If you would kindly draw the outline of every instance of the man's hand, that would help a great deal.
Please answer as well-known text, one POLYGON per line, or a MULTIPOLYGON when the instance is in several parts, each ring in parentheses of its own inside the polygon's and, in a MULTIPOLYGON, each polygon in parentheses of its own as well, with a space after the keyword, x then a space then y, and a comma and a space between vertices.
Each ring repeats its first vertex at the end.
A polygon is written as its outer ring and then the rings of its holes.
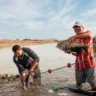
POLYGON ((67 51, 64 52, 70 54, 71 54, 75 56, 77 56, 77 52, 71 52, 71 50, 67 50, 67 51))
POLYGON ((29 75, 34 76, 35 76, 34 71, 35 67, 36 68, 38 64, 38 62, 33 62, 35 63, 32 63, 31 67, 28 73, 29 75))
POLYGON ((77 52, 72 52, 71 54, 75 56, 77 56, 77 52))
POLYGON ((34 72, 32 71, 34 70, 29 70, 28 74, 32 76, 35 76, 34 72))

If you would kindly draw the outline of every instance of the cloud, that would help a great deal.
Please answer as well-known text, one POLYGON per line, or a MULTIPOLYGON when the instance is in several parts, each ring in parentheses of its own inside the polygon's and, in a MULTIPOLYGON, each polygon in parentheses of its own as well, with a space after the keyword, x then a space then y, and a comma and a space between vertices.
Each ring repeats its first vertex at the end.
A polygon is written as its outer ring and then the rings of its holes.
MULTIPOLYGON (((69 13, 73 10, 74 10, 77 5, 78 4, 71 4, 70 0, 66 0, 66 2, 65 6, 63 6, 61 5, 62 3, 61 4, 59 0, 58 2, 60 5, 59 4, 57 8, 60 9, 56 12, 55 10, 54 12, 55 8, 54 7, 50 8, 48 8, 47 12, 48 10, 47 14, 44 13, 46 13, 44 9, 43 14, 44 17, 49 17, 45 20, 47 21, 40 21, 26 22, 22 23, 26 26, 28 27, 26 28, 40 28, 40 26, 42 30, 42 26, 45 28, 49 28, 56 27, 56 26, 60 27, 64 26, 64 25, 68 28, 67 24, 69 24, 65 22, 70 22, 71 18, 71 16, 67 13, 69 13), (63 7, 60 7, 61 6, 63 7)), ((54 4, 52 6, 55 4, 51 2, 50 2, 46 3, 49 4, 48 7, 51 7, 49 6, 50 4, 51 3, 54 4)), ((42 9, 44 7, 43 5, 42 9)))
MULTIPOLYGON (((9 32, 12 31, 11 27, 12 25, 12 28, 16 28, 16 31, 19 31, 16 33, 19 37, 18 32, 32 31, 33 29, 35 33, 34 34, 38 32, 39 34, 43 34, 47 35, 44 33, 48 32, 49 36, 53 33, 53 35, 56 31, 56 33, 61 32, 63 35, 63 31, 66 30, 66 32, 70 31, 71 27, 75 20, 74 19, 72 16, 72 12, 79 6, 76 6, 80 3, 74 3, 75 0, 71 1, 73 0, 3 0, 7 2, 6 4, 3 1, 2 6, 0 6, 0 24, 5 25, 3 24, 8 25, 9 32), (4 6, 3 7, 3 2, 4 4, 4 6), (13 27, 14 25, 16 27, 13 27), (19 29, 18 27, 19 25, 19 29)), ((76 17, 75 19, 77 19, 76 17)), ((69 34, 70 36, 70 33, 69 34)))
POLYGON ((76 4, 74 4, 72 5, 70 1, 71 0, 66 0, 66 6, 65 6, 60 10, 59 11, 59 12, 54 14, 50 19, 50 21, 55 22, 53 21, 57 21, 63 18, 64 18, 65 15, 71 11, 76 7, 76 4))
POLYGON ((11 34, 8 32, 0 32, 0 39, 6 39, 10 38, 11 34))
POLYGON ((61 22, 62 22, 62 19, 64 21, 65 20, 66 21, 66 14, 72 10, 72 9, 76 7, 74 5, 68 8, 67 7, 62 9, 59 13, 56 13, 52 18, 51 17, 49 21, 54 23, 61 22), (65 16, 64 17, 64 15, 65 15, 65 16), (64 19, 64 18, 65 18, 65 19, 64 19))
POLYGON ((45 23, 38 21, 39 22, 34 21, 36 22, 24 22, 23 24, 26 28, 31 29, 38 28, 42 28, 44 24, 45 23))
POLYGON ((81 14, 81 16, 91 16, 95 14, 96 14, 96 8, 89 10, 86 12, 81 14))
POLYGON ((10 34, 8 32, 0 32, 0 35, 10 34))
POLYGON ((30 5, 27 0, 7 0, 10 2, 7 6, 1 7, 0 13, 1 11, 0 17, 5 19, 5 18, 9 19, 7 18, 13 18, 22 19, 26 18, 25 19, 37 17, 42 16, 42 15, 38 6, 36 6, 36 4, 31 3, 30 5))

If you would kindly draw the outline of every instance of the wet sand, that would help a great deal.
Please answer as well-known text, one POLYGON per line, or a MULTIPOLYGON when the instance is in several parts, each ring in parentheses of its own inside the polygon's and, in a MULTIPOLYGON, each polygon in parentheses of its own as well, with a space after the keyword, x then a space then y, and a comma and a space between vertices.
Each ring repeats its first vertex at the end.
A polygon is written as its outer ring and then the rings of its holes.
POLYGON ((31 88, 26 91, 23 90, 21 85, 20 82, 21 81, 7 82, 2 82, 1 80, 0 85, 0 96, 56 96, 56 93, 51 94, 49 93, 48 92, 44 87, 40 86, 32 85, 31 88))
MULTIPOLYGON (((0 81, 0 96, 7 96, 5 95, 10 96, 59 96, 58 94, 62 93, 66 93, 70 95, 67 96, 86 96, 88 95, 77 94, 70 91, 63 89, 65 90, 60 90, 56 92, 50 93, 49 91, 52 86, 60 87, 62 88, 68 85, 69 83, 69 85, 73 84, 73 85, 75 84, 74 69, 75 68, 71 68, 70 72, 69 70, 68 72, 68 68, 62 68, 60 69, 55 71, 51 73, 45 72, 47 73, 42 74, 42 84, 40 86, 35 84, 32 84, 32 77, 30 81, 31 81, 31 85, 30 83, 31 86, 27 91, 22 89, 22 85, 20 81, 21 80, 13 81, 5 81, 7 80, 0 81)), ((86 88, 87 90, 90 86, 89 85, 86 85, 84 86, 83 87, 84 90, 86 88)), ((63 95, 66 96, 68 95, 63 95)))

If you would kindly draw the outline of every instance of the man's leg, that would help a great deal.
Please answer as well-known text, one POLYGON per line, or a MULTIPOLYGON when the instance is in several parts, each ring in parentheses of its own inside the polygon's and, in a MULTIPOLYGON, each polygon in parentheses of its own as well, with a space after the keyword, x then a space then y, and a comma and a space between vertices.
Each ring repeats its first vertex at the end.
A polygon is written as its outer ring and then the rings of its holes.
POLYGON ((25 80, 27 88, 30 88, 29 79, 30 75, 29 74, 26 76, 26 80, 25 80))
POLYGON ((24 72, 22 72, 21 75, 23 87, 24 90, 27 90, 26 81, 26 73, 24 72))
POLYGON ((24 89, 26 90, 27 89, 26 86, 26 81, 25 83, 26 77, 25 69, 22 65, 18 66, 20 67, 19 72, 21 76, 21 81, 24 89))
MULTIPOLYGON (((33 61, 34 60, 30 57, 28 60, 27 65, 27 71, 29 71, 31 67, 31 65, 33 61)), ((28 73, 26 77, 26 84, 29 89, 30 87, 30 83, 29 85, 30 81, 29 83, 29 78, 31 74, 28 73)))
POLYGON ((81 89, 82 85, 82 83, 86 82, 86 77, 85 70, 77 71, 76 69, 75 72, 76 84, 77 88, 81 89))
MULTIPOLYGON (((39 66, 39 63, 38 65, 34 70, 34 72, 35 76, 31 75, 33 76, 33 83, 40 85, 41 83, 41 74, 39 66)), ((30 69, 33 65, 31 65, 33 62, 32 58, 29 58, 28 61, 29 66, 27 68, 29 71, 30 69)))
POLYGON ((33 83, 35 83, 37 85, 41 85, 41 74, 39 66, 35 69, 35 72, 34 70, 35 76, 33 78, 33 83))
POLYGON ((94 96, 96 96, 96 68, 90 68, 88 69, 87 70, 87 80, 90 84, 92 88, 93 91, 95 91, 94 94, 94 96))

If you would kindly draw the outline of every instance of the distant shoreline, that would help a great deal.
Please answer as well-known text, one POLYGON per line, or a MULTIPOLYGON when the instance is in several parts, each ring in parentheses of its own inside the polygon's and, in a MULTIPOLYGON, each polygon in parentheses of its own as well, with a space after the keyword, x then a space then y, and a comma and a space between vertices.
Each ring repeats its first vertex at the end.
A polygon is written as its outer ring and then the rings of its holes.
MULTIPOLYGON (((0 40, 0 48, 4 48, 11 47, 16 44, 20 45, 21 46, 28 46, 35 45, 48 44, 57 43, 61 41, 59 40, 0 40)), ((94 41, 94 46, 93 46, 95 54, 96 52, 96 43, 94 41)))
POLYGON ((0 40, 0 48, 4 48, 11 47, 16 44, 20 45, 21 46, 25 46, 36 45, 45 44, 58 43, 58 40, 0 40))

